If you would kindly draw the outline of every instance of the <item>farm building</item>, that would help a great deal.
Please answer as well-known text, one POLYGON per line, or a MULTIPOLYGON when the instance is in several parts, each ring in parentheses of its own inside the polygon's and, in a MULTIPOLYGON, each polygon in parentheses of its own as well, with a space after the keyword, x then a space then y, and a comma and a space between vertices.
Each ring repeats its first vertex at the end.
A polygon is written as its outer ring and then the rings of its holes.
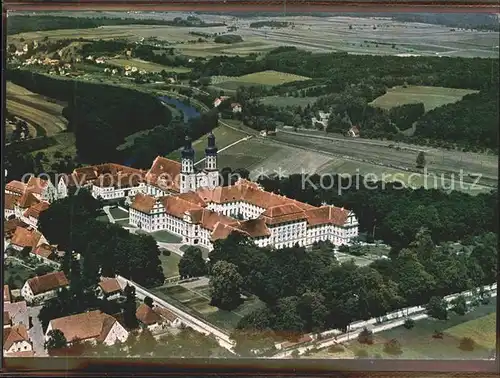
POLYGON ((125 342, 128 336, 128 331, 113 317, 98 310, 77 314, 55 319, 50 321, 45 335, 45 340, 48 340, 50 330, 59 329, 64 335, 70 345, 74 340, 87 341, 92 343, 101 342, 106 345, 113 345, 118 341, 125 342))

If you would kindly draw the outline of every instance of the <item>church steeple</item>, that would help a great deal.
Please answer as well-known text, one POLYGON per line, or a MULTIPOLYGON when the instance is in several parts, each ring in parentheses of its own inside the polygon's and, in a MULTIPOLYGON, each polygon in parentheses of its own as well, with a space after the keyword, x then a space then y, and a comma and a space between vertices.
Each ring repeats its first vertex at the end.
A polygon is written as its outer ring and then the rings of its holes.
POLYGON ((192 147, 192 142, 190 137, 186 135, 185 139, 185 143, 183 148, 181 152, 182 159, 193 159, 194 161, 194 151, 192 147))
POLYGON ((205 148, 205 153, 207 157, 210 156, 216 155, 218 150, 216 146, 216 142, 214 134, 211 131, 208 136, 208 142, 206 150, 205 148))

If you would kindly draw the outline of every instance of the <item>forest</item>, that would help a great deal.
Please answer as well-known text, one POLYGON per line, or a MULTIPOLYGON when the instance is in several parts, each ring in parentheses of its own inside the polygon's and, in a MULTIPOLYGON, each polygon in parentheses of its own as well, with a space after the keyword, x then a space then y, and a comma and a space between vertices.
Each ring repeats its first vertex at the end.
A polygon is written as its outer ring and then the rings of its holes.
POLYGON ((469 243, 472 238, 488 232, 496 232, 498 224, 497 192, 484 193, 474 196, 458 191, 451 191, 449 194, 439 189, 412 189, 403 187, 397 183, 371 183, 365 181, 362 176, 353 176, 353 182, 358 179, 359 185, 348 185, 349 178, 343 178, 333 174, 332 177, 323 177, 323 181, 318 174, 310 177, 303 188, 303 177, 299 175, 291 175, 286 178, 265 178, 258 181, 267 190, 317 206, 324 202, 352 210, 357 216, 360 226, 360 231, 367 232, 370 240, 381 240, 392 247, 394 254, 406 247, 413 239, 415 231, 422 227, 428 228, 434 242, 459 241, 469 243), (338 188, 349 188, 343 190, 338 188))
MULTIPOLYGON (((241 332, 265 334, 271 332, 277 336, 292 340, 296 339, 305 332, 318 332, 328 329, 345 329, 351 322, 381 316, 393 310, 409 306, 427 304, 433 296, 441 297, 495 282, 497 271, 495 262, 498 257, 496 233, 486 233, 472 239, 470 253, 465 248, 457 252, 449 245, 436 245, 425 228, 416 230, 410 245, 391 259, 376 260, 368 266, 358 267, 352 262, 339 263, 335 258, 332 245, 327 242, 316 243, 310 252, 299 246, 277 250, 256 247, 253 243, 240 234, 234 233, 224 240, 217 241, 210 255, 209 270, 214 275, 213 268, 224 262, 236 267, 240 291, 246 295, 253 294, 266 303, 266 307, 247 314, 239 321, 238 328, 241 332)), ((228 277, 225 285, 232 286, 232 279, 228 277)))
POLYGON ((92 262, 100 269, 103 276, 110 277, 119 274, 132 280, 146 287, 156 286, 163 283, 164 278, 160 260, 158 246, 152 236, 146 235, 137 235, 129 232, 116 224, 106 223, 96 220, 103 205, 86 190, 81 187, 78 193, 56 201, 45 211, 41 213, 39 220, 39 229, 51 244, 58 245, 61 250, 70 251, 78 251, 84 260, 92 257, 92 262))
POLYGON ((130 89, 110 85, 89 83, 63 79, 58 79, 24 70, 8 70, 7 79, 32 91, 59 100, 65 101, 69 104, 63 110, 63 114, 68 120, 68 131, 74 131, 76 138, 76 145, 79 157, 83 161, 90 164, 94 164, 106 162, 119 162, 121 157, 115 147, 123 143, 125 137, 139 131, 151 129, 158 125, 168 125, 172 119, 169 109, 161 104, 154 96, 130 89))
POLYGON ((259 130, 274 129, 280 124, 296 127, 312 127, 310 119, 320 111, 331 112, 331 118, 325 131, 345 133, 351 124, 359 124, 362 137, 387 139, 446 148, 460 148, 473 151, 496 150, 498 135, 498 60, 476 58, 472 59, 460 58, 371 56, 350 55, 341 53, 314 54, 289 47, 276 49, 259 59, 245 59, 241 57, 215 57, 206 62, 195 61, 193 74, 205 76, 221 74, 235 76, 265 70, 275 70, 312 77, 311 80, 293 82, 274 87, 256 86, 238 88, 235 99, 243 105, 242 120, 246 125, 259 130), (465 96, 462 100, 431 111, 424 115, 421 105, 402 106, 389 110, 373 107, 369 103, 396 85, 406 86, 411 85, 437 86, 480 90, 478 94, 465 96), (314 102, 304 106, 278 107, 261 103, 260 99, 267 96, 318 97, 314 102), (409 127, 416 122, 416 133, 410 137, 399 132, 409 127))

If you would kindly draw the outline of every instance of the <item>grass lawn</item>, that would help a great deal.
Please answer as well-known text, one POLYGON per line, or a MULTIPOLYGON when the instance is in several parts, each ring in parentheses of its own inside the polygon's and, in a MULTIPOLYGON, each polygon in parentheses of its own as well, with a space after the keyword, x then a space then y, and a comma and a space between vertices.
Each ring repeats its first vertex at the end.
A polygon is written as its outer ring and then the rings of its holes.
POLYGON ((48 135, 50 136, 66 130, 67 120, 62 115, 62 110, 65 105, 38 94, 7 81, 6 87, 7 99, 7 109, 10 113, 23 119, 30 123, 37 129, 36 136, 48 135))
POLYGON ((108 216, 105 214, 101 214, 103 215, 100 215, 96 218, 98 221, 110 223, 108 216))
POLYGON ((121 67, 129 66, 133 67, 134 66, 140 70, 144 70, 150 72, 159 72, 163 70, 170 72, 182 73, 189 72, 191 69, 184 67, 177 67, 165 66, 155 63, 134 58, 129 59, 121 58, 111 59, 106 61, 107 63, 121 67))
POLYGON ((160 242, 171 243, 180 243, 182 239, 182 238, 176 235, 170 233, 164 230, 160 230, 162 231, 157 231, 149 234, 152 236, 158 241, 160 242))
POLYGON ((270 70, 266 70, 268 71, 263 71, 240 76, 235 77, 225 76, 212 76, 212 84, 216 85, 222 88, 225 88, 225 83, 236 83, 240 85, 248 84, 253 85, 280 85, 286 83, 297 81, 309 80, 310 78, 302 76, 286 73, 270 70))
POLYGON ((109 210, 111 214, 115 220, 117 219, 128 218, 129 214, 128 212, 124 211, 117 207, 115 208, 110 208, 110 210, 109 210))
POLYGON ((302 97, 280 96, 269 96, 261 98, 260 102, 265 105, 271 105, 279 107, 294 106, 299 106, 303 107, 314 103, 317 99, 317 97, 302 97))
POLYGON ((450 328, 446 329, 446 333, 458 339, 465 337, 470 337, 479 345, 486 348, 491 349, 495 348, 496 340, 496 313, 491 313, 491 314, 466 322, 450 328))
POLYGON ((463 359, 488 358, 494 346, 494 340, 496 332, 495 320, 496 298, 492 298, 490 304, 479 307, 461 317, 450 312, 448 320, 442 321, 428 318, 417 321, 413 329, 407 330, 403 326, 375 334, 375 345, 363 345, 356 341, 351 341, 345 346, 354 352, 360 349, 366 349, 371 358, 378 353, 385 358, 404 358, 411 359, 416 358, 439 359, 463 359), (490 341, 485 340, 483 345, 479 344, 473 351, 463 351, 458 348, 461 338, 467 335, 472 335, 473 332, 477 332, 475 337, 488 337, 490 341), (402 345, 403 354, 397 356, 389 355, 383 352, 384 342, 396 338, 402 345), (443 339, 436 339, 432 337, 435 330, 444 331, 443 339), (481 328, 477 330, 476 326, 481 328))
POLYGON ((21 289, 24 284, 29 277, 34 275, 34 271, 29 269, 26 267, 19 264, 14 259, 9 259, 4 262, 4 283, 7 283, 9 281, 10 277, 14 277, 15 286, 10 289, 21 289))
POLYGON ((166 278, 177 276, 179 275, 178 265, 180 260, 180 256, 172 252, 171 252, 170 256, 164 256, 161 252, 159 256, 165 277, 166 278))
POLYGON ((371 105, 386 109, 406 104, 423 102, 426 112, 440 106, 458 101, 465 95, 479 92, 474 90, 439 87, 419 86, 408 86, 405 88, 401 86, 397 86, 388 90, 387 93, 377 98, 371 102, 371 105))

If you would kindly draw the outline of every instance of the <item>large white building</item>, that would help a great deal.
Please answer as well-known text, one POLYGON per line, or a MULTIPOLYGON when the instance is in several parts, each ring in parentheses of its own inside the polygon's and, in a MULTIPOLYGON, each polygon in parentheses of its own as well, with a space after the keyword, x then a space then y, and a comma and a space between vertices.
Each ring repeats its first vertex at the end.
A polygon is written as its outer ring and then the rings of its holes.
POLYGON ((209 137, 204 170, 196 172, 194 168, 194 152, 188 138, 182 152, 181 164, 165 158, 157 158, 149 172, 146 193, 137 193, 131 205, 129 215, 129 223, 148 232, 164 230, 182 237, 182 243, 202 246, 212 250, 214 240, 226 238, 231 232, 240 232, 252 238, 261 247, 271 245, 277 248, 290 247, 294 245, 309 246, 315 242, 328 240, 336 245, 349 244, 351 239, 358 235, 358 222, 353 212, 346 209, 327 205, 317 207, 265 191, 255 183, 241 179, 234 185, 225 187, 219 186, 219 174, 217 168, 217 149, 215 145, 215 138, 211 133, 209 137))

